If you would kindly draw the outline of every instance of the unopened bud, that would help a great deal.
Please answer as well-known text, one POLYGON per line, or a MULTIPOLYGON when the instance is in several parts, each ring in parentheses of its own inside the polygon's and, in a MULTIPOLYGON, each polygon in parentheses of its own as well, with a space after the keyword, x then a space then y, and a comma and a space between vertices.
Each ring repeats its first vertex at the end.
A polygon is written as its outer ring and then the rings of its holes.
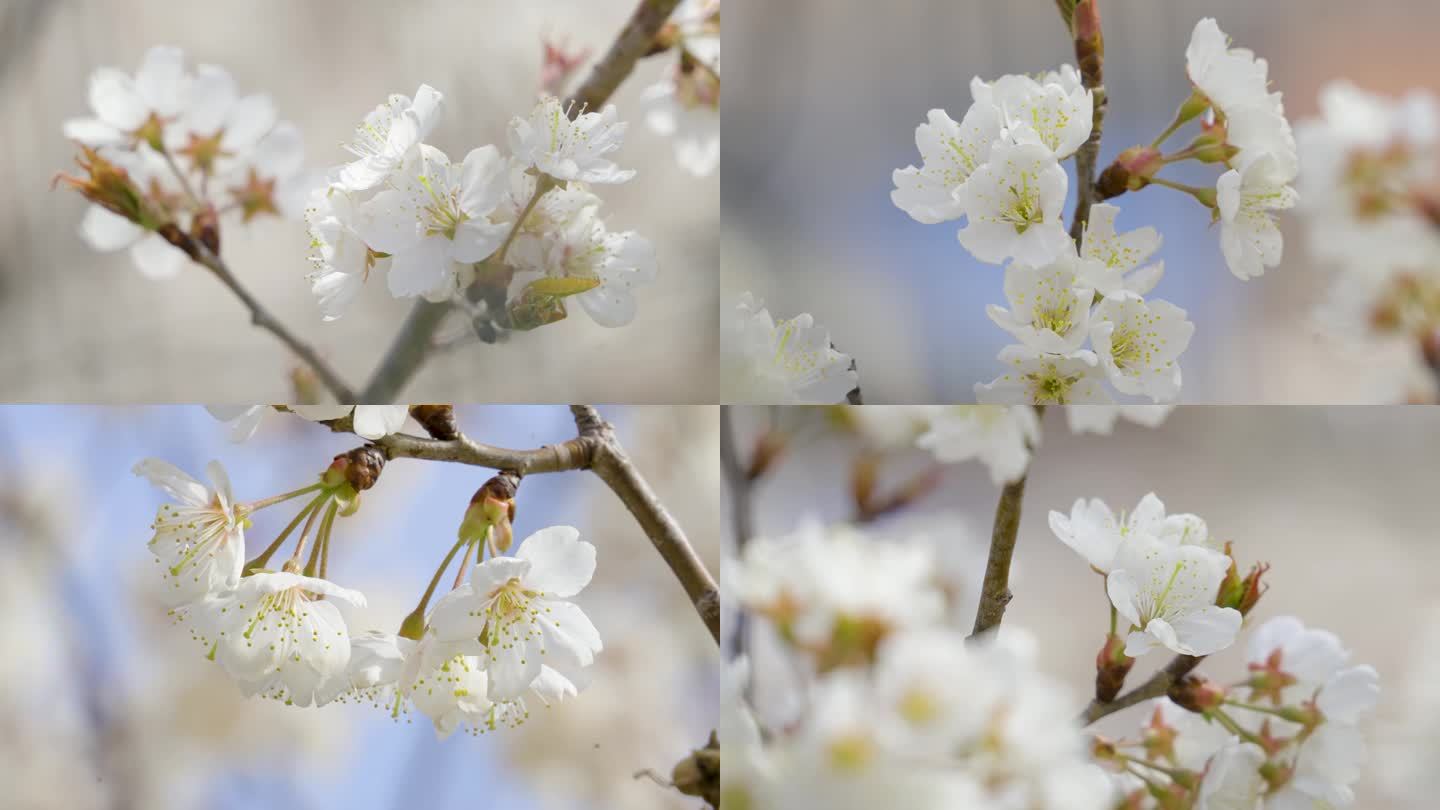
POLYGON ((385 453, 379 448, 373 445, 366 445, 336 456, 327 472, 327 482, 336 480, 334 474, 338 474, 341 480, 350 485, 357 493, 373 487, 378 480, 387 460, 385 453))
POLYGON ((1087 86, 1098 88, 1102 84, 1101 80, 1104 56, 1104 45, 1098 0, 1079 0, 1075 6, 1072 23, 1077 59, 1077 66, 1087 86))
POLYGON ((519 474, 512 471, 501 471, 485 482, 472 498, 458 531, 459 539, 474 542, 491 541, 496 551, 501 552, 507 551, 513 542, 513 523, 515 512, 515 498, 520 478, 519 474))
POLYGON ((1107 636, 1105 643, 1097 655, 1096 662, 1096 685, 1095 698, 1104 704, 1115 700, 1124 685, 1125 680, 1135 663, 1135 659, 1127 656, 1124 651, 1125 647, 1124 639, 1114 634, 1107 636))
POLYGON ((713 807, 721 807, 720 794, 721 753, 717 735, 713 731, 705 748, 695 750, 687 757, 676 764, 672 771, 671 780, 677 790, 685 795, 701 797, 713 807))
POLYGON ((410 406, 410 415, 416 419, 432 438, 443 441, 451 441, 457 439, 460 434, 452 405, 445 404, 423 404, 410 406))
POLYGON ((1158 148, 1146 146, 1135 146, 1121 152, 1114 162, 1103 171, 1097 181, 1098 190, 1103 198, 1108 199, 1130 191, 1136 191, 1146 186, 1165 164, 1164 159, 1158 148))
POLYGON ((1228 164, 1240 151, 1239 147, 1229 143, 1226 128, 1218 126, 1213 128, 1209 128, 1203 133, 1195 137, 1192 141, 1180 154, 1180 159, 1193 159, 1203 163, 1220 164, 1228 164))
POLYGON ((1211 680, 1195 675, 1189 675, 1172 684, 1166 695, 1175 703, 1186 710, 1197 713, 1204 713, 1223 706, 1227 694, 1224 688, 1211 680))
POLYGON ((422 609, 418 608, 405 617, 400 628, 398 635, 402 637, 418 641, 422 639, 426 626, 425 616, 422 609))

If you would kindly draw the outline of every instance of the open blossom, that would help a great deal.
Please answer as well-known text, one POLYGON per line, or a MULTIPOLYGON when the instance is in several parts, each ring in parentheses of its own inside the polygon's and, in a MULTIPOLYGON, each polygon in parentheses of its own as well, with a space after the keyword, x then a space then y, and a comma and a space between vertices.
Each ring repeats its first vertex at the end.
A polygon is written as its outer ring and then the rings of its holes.
POLYGON ((285 572, 253 574, 242 578, 234 590, 208 598, 196 616, 197 635, 210 646, 215 659, 249 696, 257 694, 301 706, 322 705, 335 697, 348 681, 346 670, 351 653, 349 632, 334 600, 364 607, 364 595, 322 579, 285 572))
MULTIPOLYGON (((710 13, 704 9, 689 25, 681 23, 680 29, 684 38, 686 52, 672 73, 641 93, 647 127, 661 136, 672 138, 677 161, 682 168, 696 176, 707 176, 714 172, 720 162, 720 82, 718 69, 720 37, 705 30, 704 18, 710 13), (708 51, 701 55, 697 50, 708 51)), ((681 11, 676 11, 675 19, 680 19, 681 11)))
POLYGON ((93 117, 67 120, 64 125, 65 137, 92 146, 130 146, 160 134, 142 131, 153 120, 162 124, 177 118, 190 97, 189 86, 191 79, 184 71, 183 53, 178 47, 156 46, 146 52, 139 70, 133 77, 115 68, 99 68, 90 76, 88 98, 93 117))
POLYGON ((390 266, 390 258, 379 256, 369 249, 356 230, 358 214, 356 202, 351 193, 337 187, 325 187, 312 192, 306 214, 312 249, 311 261, 315 269, 309 275, 312 293, 316 296, 324 321, 336 320, 346 312, 371 272, 387 272, 390 266))
POLYGON ((1172 545, 1210 545, 1207 525, 1196 515, 1179 513, 1167 516, 1164 504, 1153 492, 1144 496, 1133 510, 1116 515, 1101 499, 1076 499, 1069 516, 1053 510, 1049 514, 1049 525, 1056 537, 1083 557, 1097 571, 1108 574, 1115 566, 1117 555, 1128 538, 1139 537, 1157 539, 1172 545))
POLYGON ((436 605, 430 625, 440 642, 479 642, 467 652, 478 656, 489 677, 489 699, 498 702, 519 699, 542 674, 542 668, 548 666, 573 683, 582 678, 581 670, 591 664, 603 647, 597 630, 577 605, 567 600, 588 585, 595 568, 595 546, 579 540, 579 531, 569 526, 555 526, 540 530, 525 539, 514 557, 494 557, 474 567, 470 580, 441 599, 436 605))
POLYGON ((827 331, 817 326, 809 313, 778 322, 747 293, 743 293, 722 321, 721 355, 722 375, 722 399, 727 402, 785 404, 834 404, 843 402, 859 382, 851 358, 833 348, 827 331))
POLYGON ((1267 757, 1258 746, 1233 738, 1209 760, 1197 792, 1196 810, 1255 810, 1259 805, 1260 799, 1268 787, 1260 769, 1267 757))
POLYGON ((387 279, 390 292, 399 298, 420 295, 440 300, 453 294, 457 273, 454 265, 475 263, 488 257, 500 246, 510 228, 490 221, 487 216, 500 205, 508 181, 506 163, 493 145, 472 150, 461 165, 454 165, 442 151, 423 143, 389 180, 393 187, 381 191, 362 205, 357 230, 372 250, 393 256, 387 279))
POLYGON ((244 557, 244 517, 237 512, 227 473, 219 463, 213 461, 206 467, 212 484, 208 487, 169 463, 155 458, 147 458, 136 464, 133 471, 173 497, 177 503, 160 505, 153 526, 155 532, 148 546, 161 565, 167 586, 162 597, 172 606, 184 605, 213 594, 234 589, 240 580, 244 557))
POLYGON ((941 109, 932 109, 928 115, 928 123, 917 126, 915 140, 922 159, 922 167, 910 166, 893 172, 894 189, 891 195, 892 202, 920 223, 933 224, 959 218, 966 213, 959 196, 960 189, 980 165, 989 160, 992 147, 999 140, 1003 127, 1003 120, 999 109, 990 104, 976 103, 971 106, 960 123, 954 121, 941 109))
POLYGON ((1292 208, 1296 202, 1296 195, 1272 157, 1263 156, 1241 169, 1232 169, 1221 176, 1217 182, 1217 199, 1221 223, 1221 245, 1227 264, 1234 275, 1243 280, 1262 275, 1266 267, 1277 265, 1281 261, 1283 245, 1282 236, 1270 212, 1292 208))
POLYGON ((1103 268, 1086 264, 1085 280, 1101 295, 1108 296, 1124 291, 1143 296, 1151 291, 1163 275, 1163 261, 1141 267, 1160 247, 1163 239, 1155 228, 1148 226, 1120 234, 1115 230, 1115 222, 1120 210, 1117 206, 1105 203, 1092 205, 1085 227, 1080 250, 1081 258, 1100 262, 1103 268))
POLYGON ((987 306, 987 313, 994 322, 1028 347, 1037 351, 1062 355, 1082 348, 1090 330, 1091 305, 1096 293, 1079 278, 1080 261, 1071 250, 1063 253, 1052 263, 1038 268, 1016 262, 1006 267, 1004 280, 1005 294, 1011 306, 1009 310, 993 305, 987 306))
POLYGON ((600 113, 583 112, 571 120, 559 99, 548 95, 540 101, 527 118, 515 117, 510 124, 509 139, 511 150, 517 159, 560 181, 578 181, 601 184, 626 182, 634 176, 634 170, 622 170, 606 156, 620 148, 628 124, 619 121, 615 105, 606 105, 600 113))
POLYGON ((1080 434, 1089 433, 1109 435, 1113 432, 1115 424, 1121 419, 1152 429, 1163 423, 1175 407, 1174 403, 1156 404, 1132 404, 1110 405, 1078 405, 1065 408, 1067 424, 1072 433, 1080 434))
POLYGON ((1190 655, 1209 655, 1233 644, 1242 622, 1241 614, 1235 609, 1215 606, 1219 588, 1231 563, 1231 559, 1222 553, 1194 544, 1171 544, 1143 534, 1127 537, 1118 550, 1107 578, 1107 591, 1114 608, 1135 628, 1128 634, 1125 655, 1139 657, 1157 646, 1162 646, 1176 653, 1190 655))
MULTIPOLYGON (((127 251, 132 264, 147 278, 158 280, 175 277, 185 266, 189 259, 157 233, 97 204, 88 207, 79 227, 79 236, 91 249, 101 252, 127 251)), ((132 151, 118 151, 111 157, 112 163, 125 171, 137 187, 147 188, 162 195, 177 195, 182 193, 174 176, 165 164, 164 159, 147 144, 141 143, 132 151)))
POLYGON ((1164 300, 1146 300, 1132 293, 1119 293, 1106 298, 1097 305, 1091 319, 1090 334, 1094 349, 1109 380, 1121 393, 1146 395, 1156 402, 1172 400, 1178 395, 1181 385, 1181 373, 1177 358, 1188 347, 1195 325, 1187 319, 1184 310, 1164 300))
POLYGON ((597 324, 606 327, 624 326, 632 321, 636 314, 635 288, 654 281, 657 273, 656 257, 651 242, 632 231, 614 232, 608 230, 594 207, 587 207, 577 213, 569 225, 550 239, 544 250, 542 269, 550 277, 593 281, 598 286, 575 295, 575 299, 597 324))
POLYGON ((1187 74, 1196 87, 1215 105, 1223 109, 1237 108, 1246 105, 1263 103, 1268 97, 1268 63, 1263 59, 1258 59, 1250 49, 1230 48, 1230 40, 1213 18, 1203 18, 1196 24, 1186 51, 1187 74))
POLYGON ((290 409, 302 418, 312 421, 327 421, 341 418, 353 414, 353 430, 359 436, 373 440, 398 432, 402 429, 409 414, 409 405, 290 405, 290 409))
POLYGON ((1008 406, 992 405, 959 405, 936 408, 931 416, 928 428, 917 440, 917 446, 930 450, 940 462, 954 463, 976 458, 986 465, 996 485, 1019 479, 1026 472, 1031 456, 1031 448, 1040 440, 1039 423, 1033 408, 1027 405, 1008 406))
POLYGON ((1062 221, 1062 209, 1068 188, 1068 177, 1051 151, 1038 144, 1009 145, 1003 142, 995 145, 988 161, 977 169, 956 193, 968 220, 967 226, 958 233, 960 243, 981 261, 998 264, 1010 257, 1030 265, 1044 266, 1071 244, 1062 221))
POLYGON ((975 392, 978 402, 989 404, 1109 404, 1112 399, 1101 383, 1103 373, 1093 352, 1082 350, 1065 355, 1041 353, 1022 345, 1010 345, 1001 350, 999 359, 1014 369, 989 383, 976 383, 975 392))
POLYGON ((1030 76, 1009 74, 989 84, 977 78, 971 81, 972 96, 977 104, 990 103, 1002 112, 1008 137, 1015 143, 1036 143, 1044 146, 1062 160, 1074 154, 1092 132, 1093 100, 1091 91, 1072 79, 1078 79, 1072 66, 1066 65, 1061 71, 1044 75, 1038 80, 1030 76))
POLYGON ((344 146, 356 158, 339 169, 336 185, 349 191, 363 191, 378 187, 399 168, 415 148, 427 137, 439 120, 443 107, 443 95, 432 87, 423 84, 417 89, 414 99, 402 94, 391 95, 386 102, 373 109, 356 128, 353 139, 344 146))

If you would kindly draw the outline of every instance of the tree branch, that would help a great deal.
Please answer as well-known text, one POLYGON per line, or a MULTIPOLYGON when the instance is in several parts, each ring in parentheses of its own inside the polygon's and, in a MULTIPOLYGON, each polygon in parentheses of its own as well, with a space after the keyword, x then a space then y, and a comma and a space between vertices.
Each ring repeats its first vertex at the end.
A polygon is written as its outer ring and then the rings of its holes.
MULTIPOLYGON (((972 633, 972 638, 999 626, 1003 620, 1005 609, 1014 596, 1007 585, 1018 535, 1023 497, 1028 474, 1028 467, 1026 473, 1003 487, 996 509, 986 570, 982 585, 982 591, 972 633)), ((1045 406, 1036 406, 1037 420, 1044 415, 1045 406)))
POLYGON ((1097 0, 1080 0, 1068 3, 1060 2, 1059 9, 1072 34, 1078 67, 1083 85, 1092 91, 1093 101, 1092 130, 1089 137, 1076 153, 1077 198, 1070 231, 1071 238, 1078 242, 1082 237, 1092 205, 1098 197, 1095 180, 1095 171, 1108 101, 1103 79, 1104 43, 1097 0))
MULTIPOLYGON (((658 33, 681 0, 640 0, 639 5, 606 54, 594 67, 591 74, 571 98, 569 107, 571 117, 604 103, 633 71, 635 65, 650 49, 658 33)), ((423 365, 432 347, 433 336, 451 307, 448 303, 433 303, 422 300, 415 305, 363 392, 364 401, 371 403, 388 403, 398 396, 423 365)))
POLYGON ((700 617, 716 642, 720 640, 720 606, 717 584, 673 517, 669 513, 627 456, 614 434, 613 429, 592 406, 573 405, 572 410, 581 441, 593 441, 592 471, 608 485, 635 518, 685 590, 700 617))
POLYGON ((255 326, 271 333, 289 348, 296 356, 313 369, 317 376, 338 402, 354 404, 355 394, 334 369, 325 362, 312 347, 293 334, 248 291, 242 285, 223 260, 199 240, 189 240, 194 260, 211 270, 215 277, 228 287, 250 312, 252 322, 255 326))
POLYGON ((1154 698, 1164 696, 1174 684, 1178 682, 1192 671, 1203 661, 1203 657, 1184 655, 1178 655, 1164 668, 1158 671, 1143 684, 1107 703, 1093 700, 1080 716, 1079 721, 1082 726, 1087 726, 1106 716, 1154 698))

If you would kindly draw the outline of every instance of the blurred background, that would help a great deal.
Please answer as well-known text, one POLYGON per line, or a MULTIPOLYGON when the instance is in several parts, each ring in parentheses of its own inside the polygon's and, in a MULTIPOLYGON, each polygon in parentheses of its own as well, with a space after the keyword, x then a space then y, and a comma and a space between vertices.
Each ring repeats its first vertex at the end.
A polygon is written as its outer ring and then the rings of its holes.
MULTIPOLYGON (((539 88, 543 36, 601 56, 633 11, 633 0, 537 0, 530 2, 427 0, 403 4, 266 0, 238 5, 211 0, 181 4, 159 0, 0 0, 0 189, 0 375, 0 398, 7 400, 138 402, 173 401, 292 401, 286 376, 295 361, 273 336, 253 328, 240 304, 199 266, 165 282, 150 282, 133 269, 125 253, 95 254, 76 237, 85 202, 76 194, 49 190, 52 176, 72 167, 73 148, 60 134, 63 120, 87 114, 87 78, 96 67, 111 66, 133 73, 150 45, 171 44, 184 48, 188 64, 213 63, 229 69, 242 93, 269 92, 282 119, 294 120, 305 137, 307 166, 337 165, 355 125, 390 93, 412 94, 423 81, 444 92, 448 108, 429 141, 454 157, 485 143, 503 144, 510 117, 530 110, 539 88)), ((718 174, 699 180, 677 166, 670 142, 645 127, 638 96, 674 63, 669 56, 642 62, 613 99, 630 130, 616 161, 639 172, 635 181, 603 190, 606 223, 614 230, 636 230, 654 243, 661 269, 656 282, 639 292, 639 315, 629 327, 599 328, 582 313, 499 346, 468 344, 432 361, 406 392, 414 400, 714 402, 717 342, 718 174)), ((308 240, 303 223, 266 218, 224 229, 224 255, 245 286, 359 388, 412 305, 390 297, 382 284, 369 284, 344 319, 324 324, 306 279, 308 240)))
MULTIPOLYGON (((890 203, 891 171, 920 162, 913 135, 929 109, 941 106, 958 121, 968 106, 970 77, 1039 72, 1075 58, 1053 0, 909 0, 884 4, 861 0, 730 0, 725 33, 731 64, 725 107, 722 293, 727 297, 749 289, 779 318, 810 311, 843 351, 856 357, 866 402, 973 402, 973 384, 999 377, 998 349, 1012 340, 985 316, 986 303, 1003 303, 1001 267, 977 264, 956 242, 957 223, 923 226, 890 203)), ((1166 125, 1189 90, 1183 53, 1198 19, 1212 15, 1236 43, 1269 60, 1273 90, 1282 91, 1291 123, 1316 115, 1319 88, 1342 76, 1373 92, 1393 95, 1412 88, 1440 90, 1440 54, 1433 46, 1440 6, 1424 0, 1391 0, 1367 3, 1225 0, 1186 4, 1133 0, 1104 0, 1101 5, 1106 41, 1105 77, 1110 99, 1099 165, 1107 165, 1124 147, 1148 142, 1166 125)), ((1185 356, 1183 402, 1403 402, 1409 347, 1351 349, 1319 336, 1309 320, 1326 287, 1330 271, 1307 257, 1296 217, 1282 217, 1286 260, 1261 278, 1242 283, 1228 272, 1204 210, 1184 195, 1154 187, 1119 198, 1121 231, 1152 224, 1163 233, 1166 274, 1153 294, 1187 309, 1198 330, 1185 356)), ((1213 186, 1217 171, 1191 163, 1168 169, 1181 181, 1213 186)))
MULTIPOLYGON (((1005 623, 1037 634, 1042 669, 1068 683, 1078 699, 1093 693, 1095 655, 1107 630, 1108 605, 1098 576, 1047 527, 1050 509, 1068 514, 1075 499, 1100 497, 1114 510, 1131 510, 1146 492, 1156 492, 1170 513, 1191 512, 1206 520, 1212 537, 1231 542, 1242 573, 1255 561, 1274 565, 1264 580, 1271 586, 1246 626, 1287 614, 1336 633, 1353 653, 1352 662, 1372 664, 1381 674, 1381 704, 1366 729, 1371 751, 1354 807, 1370 810, 1433 809, 1440 782, 1440 598, 1433 576, 1440 559, 1435 533, 1440 517, 1434 491, 1440 453, 1440 414, 1433 408, 1183 406, 1154 431, 1122 423, 1112 436, 1071 435, 1060 409, 1049 408, 1027 482, 1005 623)), ((756 537, 785 534, 810 515, 831 523, 849 520, 854 512, 847 471, 862 453, 879 453, 883 494, 934 465, 927 452, 903 449, 896 420, 871 419, 864 434, 839 429, 834 415, 821 408, 737 409, 733 411, 742 459, 765 425, 780 425, 793 439, 790 449, 755 488, 756 537)), ((932 544, 944 590, 956 596, 955 627, 967 635, 973 621, 999 489, 978 461, 946 466, 937 490, 866 528, 880 537, 932 544)), ((1200 672, 1225 683, 1243 673, 1245 634, 1235 646, 1207 660, 1200 672)), ((1131 733, 1147 718, 1141 708, 1108 717, 1095 727, 1109 734, 1131 733)), ((1170 658, 1155 654, 1138 661, 1128 683, 1140 683, 1170 658)), ((757 705, 784 706, 784 694, 757 689, 757 705)))
MULTIPOLYGON (((474 738, 462 733, 439 743, 426 717, 414 712, 398 721, 364 703, 301 709, 247 699, 179 626, 172 626, 156 595, 162 586, 145 543, 162 494, 129 470, 141 457, 161 457, 198 476, 209 459, 219 459, 231 474, 237 499, 251 500, 295 488, 360 441, 290 416, 270 416, 248 444, 231 444, 223 426, 198 407, 103 408, 11 405, 0 408, 0 650, 0 805, 12 810, 243 810, 249 808, 494 808, 498 810, 692 810, 703 805, 635 774, 648 768, 668 778, 672 765, 705 742, 717 714, 716 648, 678 584, 618 500, 592 475, 580 472, 529 476, 517 500, 516 538, 555 523, 573 525, 600 550, 595 579, 576 600, 597 625, 605 644, 588 691, 551 709, 535 709, 525 726, 474 738)), ((453 464, 396 459, 355 516, 337 523, 333 580, 366 594, 369 606, 345 616, 352 631, 398 628, 451 543, 465 504, 490 471, 453 464)), ((717 439, 715 408, 603 408, 629 452, 712 570, 717 570, 717 439)), ((459 408, 460 425, 476 441, 532 448, 571 437, 575 428, 564 406, 459 408)), ((295 514, 286 505, 259 512, 247 536, 254 552, 295 514)))

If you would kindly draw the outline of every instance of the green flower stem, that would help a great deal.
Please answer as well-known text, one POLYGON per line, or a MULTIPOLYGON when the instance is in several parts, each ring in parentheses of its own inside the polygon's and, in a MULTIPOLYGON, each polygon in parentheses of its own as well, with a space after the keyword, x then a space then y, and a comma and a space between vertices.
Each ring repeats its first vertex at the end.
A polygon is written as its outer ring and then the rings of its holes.
POLYGON ((308 503, 292 520, 266 549, 259 555, 244 565, 242 570, 247 573, 257 569, 262 569, 304 518, 319 508, 320 504, 327 498, 329 494, 321 494, 308 503))

